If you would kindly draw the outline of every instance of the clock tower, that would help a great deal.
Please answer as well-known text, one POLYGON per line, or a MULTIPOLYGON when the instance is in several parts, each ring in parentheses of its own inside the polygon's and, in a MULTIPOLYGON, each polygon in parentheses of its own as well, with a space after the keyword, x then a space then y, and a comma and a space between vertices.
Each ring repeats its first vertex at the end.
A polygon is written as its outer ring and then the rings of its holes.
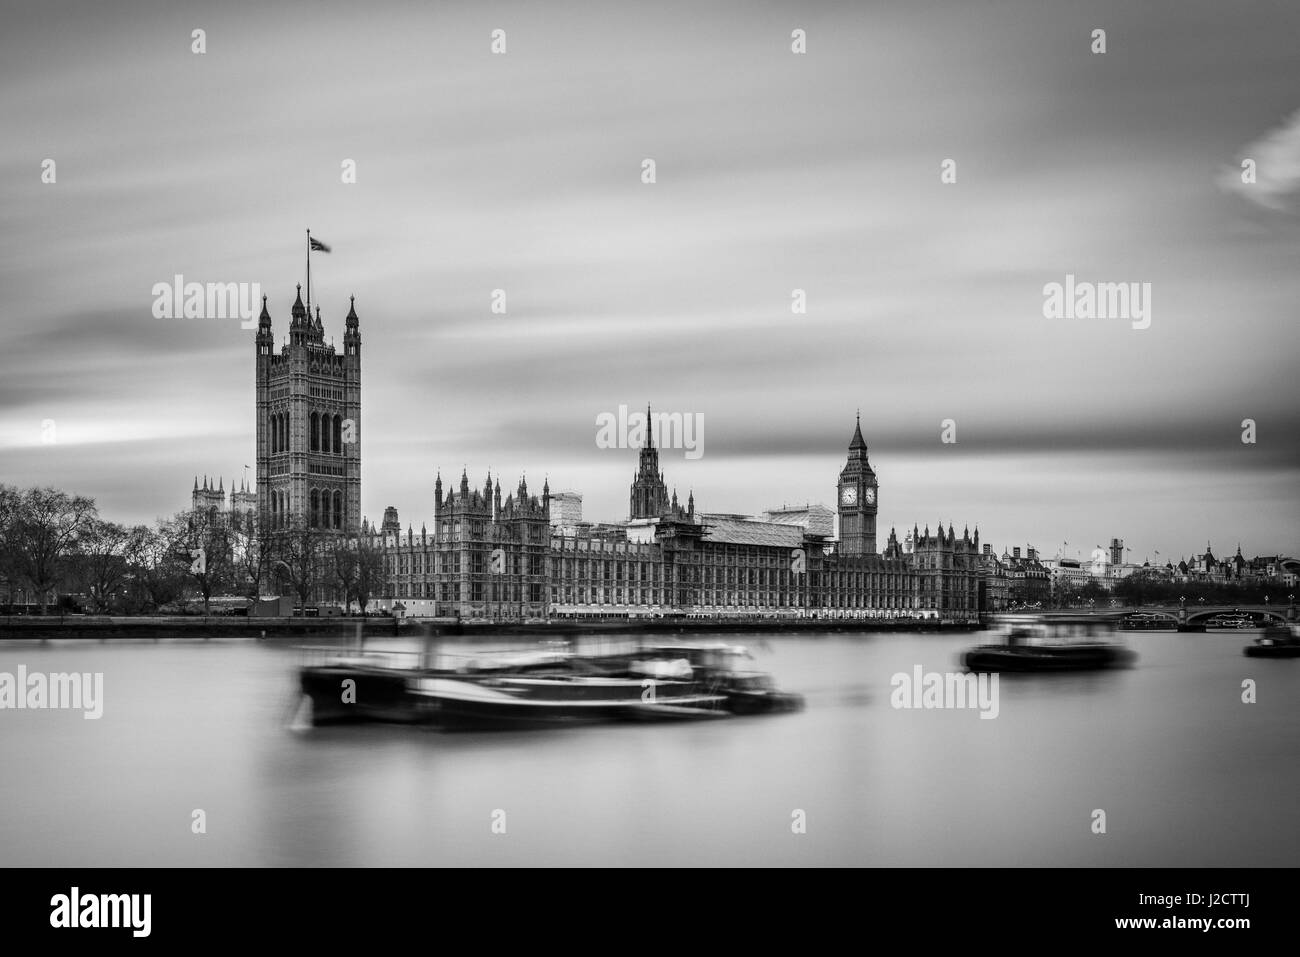
POLYGON ((839 476, 837 497, 839 521, 839 553, 848 556, 873 555, 877 553, 876 538, 876 519, 878 507, 878 486, 876 476, 868 461, 866 443, 861 432, 860 415, 849 448, 848 459, 839 476))

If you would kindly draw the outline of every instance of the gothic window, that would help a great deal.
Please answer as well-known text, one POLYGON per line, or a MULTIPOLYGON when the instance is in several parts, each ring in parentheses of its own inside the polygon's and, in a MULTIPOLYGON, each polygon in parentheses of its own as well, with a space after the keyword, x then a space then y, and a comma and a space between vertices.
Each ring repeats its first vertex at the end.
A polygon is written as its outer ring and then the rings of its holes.
POLYGON ((327 528, 331 528, 331 497, 329 491, 325 490, 321 496, 321 507, 322 513, 321 526, 327 528))
POLYGON ((320 492, 316 489, 312 489, 310 495, 310 525, 313 527, 318 527, 320 523, 320 492))
POLYGON ((315 452, 320 450, 320 418, 317 412, 312 412, 310 418, 310 450, 315 452))
POLYGON ((333 527, 336 529, 341 528, 342 508, 342 497, 340 489, 333 492, 333 527))
POLYGON ((278 451, 278 424, 277 417, 272 415, 269 420, 269 450, 272 454, 278 451))
POLYGON ((342 454, 342 441, 341 437, 342 423, 342 417, 336 414, 333 418, 333 426, 332 451, 336 454, 342 454))

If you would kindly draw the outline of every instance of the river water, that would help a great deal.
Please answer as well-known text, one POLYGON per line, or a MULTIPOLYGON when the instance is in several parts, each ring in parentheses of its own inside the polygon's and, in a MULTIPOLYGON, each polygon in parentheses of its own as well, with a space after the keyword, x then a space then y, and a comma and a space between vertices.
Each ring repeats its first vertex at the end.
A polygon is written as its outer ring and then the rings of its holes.
POLYGON ((593 726, 560 731, 448 734, 397 725, 292 730, 299 651, 280 643, 232 641, 6 643, 0 647, 0 672, 103 672, 103 716, 89 721, 76 711, 0 710, 0 866, 263 865, 1295 865, 1300 862, 1300 822, 1293 810, 1300 777, 1300 660, 1257 660, 1240 654, 1252 631, 1218 634, 1137 633, 1129 641, 1141 656, 1134 669, 1084 675, 1003 676, 998 686, 998 717, 984 720, 976 710, 892 708, 893 675, 957 670, 957 655, 979 635, 874 634, 755 638, 746 642, 781 687, 807 696, 805 712, 692 723, 593 726), (1255 680, 1257 702, 1242 703, 1244 679, 1255 680), (195 810, 202 810, 207 832, 194 834, 195 810))

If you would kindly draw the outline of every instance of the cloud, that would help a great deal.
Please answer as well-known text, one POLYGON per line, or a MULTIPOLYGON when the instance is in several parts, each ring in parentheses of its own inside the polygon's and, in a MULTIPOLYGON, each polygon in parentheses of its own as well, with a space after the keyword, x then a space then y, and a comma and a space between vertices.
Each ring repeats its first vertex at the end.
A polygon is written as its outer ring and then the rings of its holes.
POLYGON ((1290 212, 1300 212, 1300 110, 1297 110, 1280 126, 1244 147, 1240 152, 1241 163, 1224 171, 1219 182, 1225 189, 1267 209, 1290 212), (1244 169, 1241 164, 1250 159, 1255 165, 1254 182, 1243 182, 1244 169))

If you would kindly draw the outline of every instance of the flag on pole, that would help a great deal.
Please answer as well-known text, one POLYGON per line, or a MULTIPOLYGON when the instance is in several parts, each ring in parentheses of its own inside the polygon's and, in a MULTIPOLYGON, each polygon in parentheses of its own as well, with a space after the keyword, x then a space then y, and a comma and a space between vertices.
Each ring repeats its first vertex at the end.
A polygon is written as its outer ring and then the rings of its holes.
POLYGON ((310 247, 312 251, 317 251, 327 253, 331 251, 329 246, 312 237, 310 240, 310 247))

